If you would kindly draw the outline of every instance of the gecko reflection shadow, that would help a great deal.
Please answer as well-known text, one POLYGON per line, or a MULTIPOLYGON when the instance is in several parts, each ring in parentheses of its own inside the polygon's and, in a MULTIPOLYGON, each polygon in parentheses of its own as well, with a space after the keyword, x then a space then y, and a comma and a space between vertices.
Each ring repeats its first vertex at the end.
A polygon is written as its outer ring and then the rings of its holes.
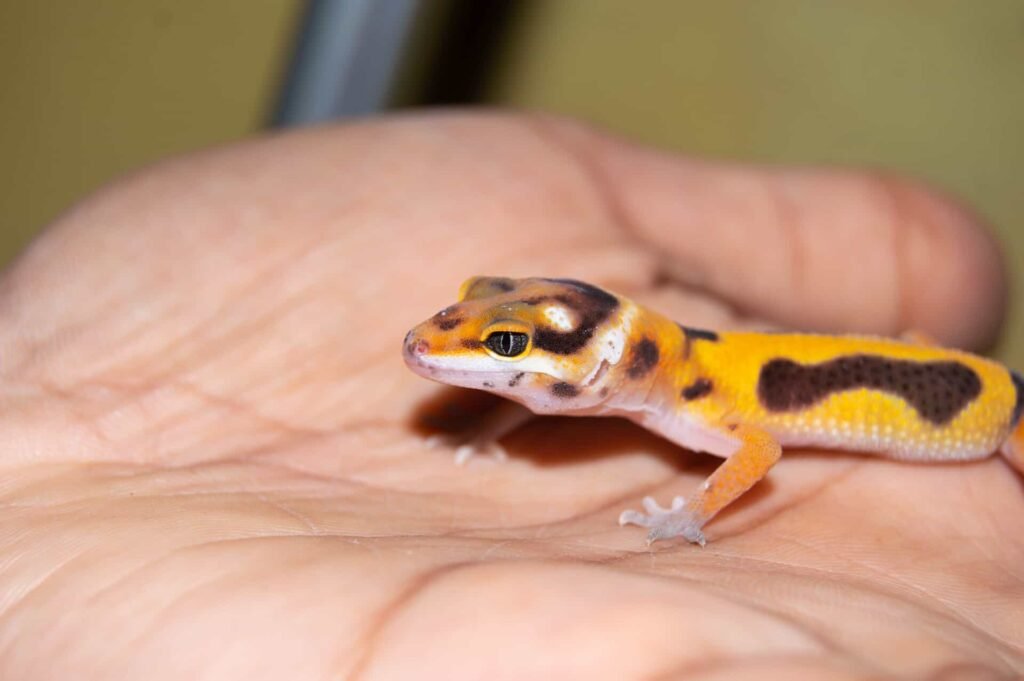
MULTIPOLYGON (((686 450, 623 418, 555 416, 537 416, 502 439, 501 444, 510 459, 526 461, 541 468, 578 465, 598 460, 638 454, 656 458, 678 473, 654 484, 650 491, 665 484, 684 493, 693 486, 689 476, 702 480, 720 465, 721 459, 712 455, 686 450)), ((425 438, 435 435, 458 435, 471 431, 479 419, 507 400, 478 390, 444 386, 419 404, 410 419, 410 430, 425 438)), ((771 495, 775 486, 771 479, 764 479, 721 515, 724 519, 771 495)), ((453 449, 437 448, 435 454, 452 457, 455 468, 453 449)))

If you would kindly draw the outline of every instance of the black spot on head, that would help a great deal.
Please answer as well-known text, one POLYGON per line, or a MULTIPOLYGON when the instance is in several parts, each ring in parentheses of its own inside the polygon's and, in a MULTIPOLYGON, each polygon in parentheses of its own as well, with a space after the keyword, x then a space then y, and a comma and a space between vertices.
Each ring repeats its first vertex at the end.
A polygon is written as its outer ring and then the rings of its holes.
POLYGON ((461 344, 464 348, 469 349, 477 349, 482 348, 483 344, 480 340, 467 338, 461 340, 461 344))
POLYGON ((482 386, 486 388, 493 388, 494 386, 493 382, 486 381, 482 383, 482 386))
POLYGON ((458 306, 452 305, 434 315, 431 320, 433 324, 443 331, 448 331, 453 329, 465 321, 465 320, 457 315, 458 306))
POLYGON ((559 382, 552 385, 550 389, 552 394, 561 398, 571 398, 577 396, 579 392, 578 388, 571 384, 564 382, 559 382))
POLYGON ((449 331, 464 323, 465 319, 457 317, 435 317, 434 321, 434 325, 442 331, 449 331))
POLYGON ((550 327, 538 326, 533 337, 534 347, 554 354, 567 355, 574 354, 584 347, 592 337, 598 325, 605 321, 618 306, 618 298, 594 286, 573 280, 552 279, 547 281, 567 285, 573 289, 573 294, 558 295, 554 298, 573 310, 580 320, 575 329, 568 331, 561 331, 550 327))
POLYGON ((516 287, 516 281, 512 279, 501 277, 478 277, 473 279, 471 284, 467 290, 463 293, 463 300, 473 300, 485 298, 513 291, 516 287))
POLYGON ((1011 422, 1014 426, 1019 423, 1024 412, 1024 377, 1015 371, 1010 370, 1010 374, 1016 393, 1016 399, 1011 422))
POLYGON ((618 304, 618 299, 613 295, 593 285, 580 281, 572 279, 559 279, 546 279, 546 281, 569 286, 577 290, 596 303, 614 309, 618 304))
POLYGON ((772 359, 761 368, 757 389, 760 402, 770 411, 791 411, 806 408, 824 399, 831 394, 863 387, 891 393, 907 401, 922 418, 937 425, 946 424, 981 393, 981 381, 973 369, 958 361, 919 362, 872 355, 849 355, 817 364, 804 365, 785 358, 772 359))
POLYGON ((689 401, 701 398, 711 393, 713 389, 713 384, 707 379, 701 378, 696 381, 682 390, 681 394, 684 399, 689 401))
POLYGON ((519 372, 508 381, 508 387, 516 387, 525 374, 525 372, 519 372))
POLYGON ((657 343, 653 340, 646 337, 642 339, 632 348, 630 360, 626 370, 629 378, 634 379, 639 379, 648 373, 657 365, 660 355, 659 349, 657 343))
POLYGON ((589 324, 583 323, 576 330, 568 332, 562 332, 546 327, 539 327, 535 330, 534 341, 534 346, 539 349, 556 354, 569 355, 576 353, 589 342, 596 328, 596 324, 589 324))

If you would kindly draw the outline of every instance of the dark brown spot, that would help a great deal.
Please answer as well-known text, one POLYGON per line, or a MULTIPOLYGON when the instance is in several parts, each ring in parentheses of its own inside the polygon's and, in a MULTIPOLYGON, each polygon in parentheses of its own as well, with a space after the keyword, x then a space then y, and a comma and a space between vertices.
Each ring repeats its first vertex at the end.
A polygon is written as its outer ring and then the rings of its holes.
POLYGON ((1016 396, 1015 406, 1013 412, 1011 422, 1014 426, 1019 423, 1024 412, 1024 377, 1015 371, 1010 370, 1010 376, 1015 388, 1016 396))
POLYGON ((448 331, 453 329, 464 322, 464 318, 459 317, 457 313, 458 309, 458 305, 451 305, 433 316, 431 320, 435 326, 444 331, 448 331))
POLYGON ((552 394, 561 398, 571 398, 577 396, 579 392, 577 387, 571 384, 564 382, 559 382, 552 385, 550 389, 552 394))
POLYGON ((706 330, 689 327, 676 323, 684 335, 683 359, 689 359, 692 349, 692 344, 694 341, 701 340, 713 342, 718 342, 720 339, 717 333, 713 331, 706 330))
POLYGON ((785 358, 772 359, 762 367, 758 382, 758 396, 764 406, 771 411, 791 411, 806 408, 834 393, 860 388, 868 388, 896 395, 912 406, 922 418, 937 425, 947 423, 981 393, 981 380, 971 368, 957 361, 920 362, 894 359, 872 355, 850 355, 816 364, 804 365, 785 358))
POLYGON ((682 390, 681 394, 684 399, 688 401, 699 399, 711 393, 714 385, 707 379, 701 378, 696 381, 682 390))
POLYGON ((518 373, 510 379, 508 383, 508 387, 516 387, 525 374, 525 372, 518 373))
POLYGON ((587 344, 600 324, 606 320, 618 305, 618 298, 594 286, 573 280, 552 279, 547 281, 561 284, 570 288, 573 294, 559 295, 554 298, 571 309, 578 315, 580 321, 576 328, 570 331, 562 331, 549 327, 542 326, 537 328, 534 335, 534 347, 554 354, 567 355, 576 353, 587 344))
POLYGON ((486 381, 482 383, 482 386, 486 388, 493 388, 494 384, 491 382, 486 381))
POLYGON ((714 342, 718 342, 720 339, 717 333, 713 331, 689 327, 679 324, 678 325, 688 340, 704 340, 714 342))
POLYGON ((468 300, 480 299, 489 297, 512 291, 516 288, 516 281, 508 278, 494 277, 479 277, 472 284, 466 292, 463 299, 468 300))
POLYGON ((477 339, 466 338, 461 340, 461 344, 463 348, 470 349, 478 349, 482 347, 483 343, 477 339))
POLYGON ((639 379, 648 373, 657 365, 660 354, 658 346, 655 341, 646 337, 642 339, 632 348, 631 353, 630 361, 627 367, 627 374, 630 379, 639 379))
POLYGON ((618 299, 613 295, 595 286, 588 283, 572 279, 556 279, 545 279, 547 281, 564 285, 571 287, 579 291, 592 300, 612 308, 618 305, 618 299))
POLYGON ((465 319, 457 317, 444 318, 440 317, 435 317, 434 321, 434 325, 442 331, 449 331, 464 323, 465 319))
POLYGON ((602 387, 599 392, 600 397, 603 398, 607 397, 609 390, 607 387, 602 387))
POLYGON ((564 304, 570 307, 574 307, 573 299, 571 296, 563 294, 557 294, 555 295, 544 295, 525 298, 519 300, 520 303, 531 306, 535 306, 547 302, 556 302, 564 304))

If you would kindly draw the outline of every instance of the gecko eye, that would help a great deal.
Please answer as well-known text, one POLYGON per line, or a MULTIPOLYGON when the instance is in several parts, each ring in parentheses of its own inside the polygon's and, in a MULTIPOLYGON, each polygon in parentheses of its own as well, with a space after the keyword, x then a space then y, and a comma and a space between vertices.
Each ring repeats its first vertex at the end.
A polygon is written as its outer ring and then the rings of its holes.
POLYGON ((484 342, 485 346, 498 355, 504 357, 515 357, 524 353, 527 347, 529 338, 526 333, 506 331, 498 331, 490 334, 484 342))

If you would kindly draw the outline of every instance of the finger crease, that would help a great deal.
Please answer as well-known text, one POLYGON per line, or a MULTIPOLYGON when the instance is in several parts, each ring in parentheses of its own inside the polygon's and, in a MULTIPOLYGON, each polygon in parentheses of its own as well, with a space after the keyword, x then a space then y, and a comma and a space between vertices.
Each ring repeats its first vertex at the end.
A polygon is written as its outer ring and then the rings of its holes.
POLYGON ((784 186, 773 190, 769 187, 764 188, 775 210, 776 220, 782 241, 786 245, 789 258, 789 271, 792 288, 797 292, 802 292, 807 276, 807 250, 800 218, 801 213, 789 196, 784 186))
POLYGON ((626 205, 621 199, 621 195, 615 184, 608 176, 602 164, 595 155, 583 145, 577 144, 558 133, 550 122, 538 115, 527 118, 527 126, 544 141, 556 147, 568 155, 582 173, 597 203, 610 222, 634 235, 638 233, 636 220, 626 205))
POLYGON ((351 670, 346 676, 349 681, 355 681, 364 675, 369 668, 376 654, 379 640, 389 625, 419 597, 431 587, 451 574, 459 571, 471 565, 470 563, 453 563, 428 570, 413 577, 397 595, 380 609, 375 617, 368 618, 367 628, 360 644, 353 647, 361 652, 351 670))
POLYGON ((889 330, 896 333, 903 332, 912 327, 909 296, 910 281, 908 243, 906 231, 917 224, 913 219, 914 213, 901 197, 901 192, 890 182, 882 178, 875 180, 878 193, 884 200, 890 216, 888 223, 893 272, 895 281, 894 291, 895 309, 895 317, 889 330))

